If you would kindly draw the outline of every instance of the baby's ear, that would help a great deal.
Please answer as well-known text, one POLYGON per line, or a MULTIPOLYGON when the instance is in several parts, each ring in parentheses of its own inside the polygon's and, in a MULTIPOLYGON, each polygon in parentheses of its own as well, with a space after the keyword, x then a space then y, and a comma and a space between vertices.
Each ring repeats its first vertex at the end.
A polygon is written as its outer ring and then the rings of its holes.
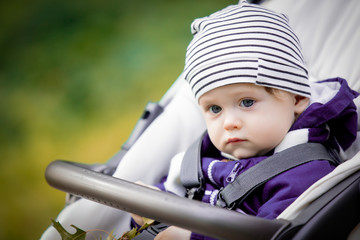
POLYGON ((295 113, 298 115, 302 113, 308 106, 310 101, 309 98, 303 96, 297 95, 293 96, 295 97, 295 113))

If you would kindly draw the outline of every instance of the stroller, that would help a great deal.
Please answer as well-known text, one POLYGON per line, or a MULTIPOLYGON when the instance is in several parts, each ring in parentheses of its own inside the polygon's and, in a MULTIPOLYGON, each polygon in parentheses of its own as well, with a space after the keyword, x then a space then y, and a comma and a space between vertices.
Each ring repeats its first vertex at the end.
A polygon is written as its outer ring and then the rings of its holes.
MULTIPOLYGON (((47 181, 54 187, 84 198, 67 205, 57 218, 63 225, 72 224, 84 229, 97 228, 112 230, 119 236, 124 230, 120 221, 129 221, 129 215, 117 209, 137 213, 161 221, 221 239, 354 239, 359 236, 360 210, 360 156, 359 152, 360 144, 358 140, 345 154, 346 161, 337 167, 334 171, 317 182, 304 193, 275 220, 267 220, 239 214, 219 208, 215 208, 201 203, 155 191, 133 184, 129 181, 141 180, 149 184, 155 183, 164 175, 169 165, 166 161, 178 152, 185 150, 205 129, 203 122, 189 92, 180 76, 173 86, 165 95, 159 104, 150 104, 129 139, 124 145, 122 150, 105 165, 92 166, 92 171, 87 166, 61 161, 56 161, 50 164, 46 172, 47 181), (151 168, 151 175, 147 170, 154 162, 142 163, 140 167, 133 159, 141 159, 142 155, 149 159, 156 159, 157 168, 151 168), (188 119, 180 116, 178 109, 185 106, 187 114, 191 115, 191 125, 188 119), (155 135, 163 135, 159 141, 152 140, 155 135), (96 213, 97 219, 90 217, 92 223, 88 222, 89 216, 96 213), (165 143, 172 145, 164 151, 163 147, 165 143), (177 140, 176 144, 169 143, 169 139, 177 140), (175 128, 170 124, 176 124, 175 128)), ((316 80, 339 76, 346 78, 353 89, 360 90, 360 84, 357 80, 360 76, 360 70, 355 64, 360 61, 359 56, 356 51, 360 38, 360 30, 357 26, 360 16, 360 4, 356 1, 298 1, 275 0, 262 2, 265 7, 289 14, 290 21, 301 40, 312 78, 316 80), (317 12, 321 12, 321 19, 319 19, 317 12)), ((49 239, 50 230, 43 235, 43 239, 49 239)))

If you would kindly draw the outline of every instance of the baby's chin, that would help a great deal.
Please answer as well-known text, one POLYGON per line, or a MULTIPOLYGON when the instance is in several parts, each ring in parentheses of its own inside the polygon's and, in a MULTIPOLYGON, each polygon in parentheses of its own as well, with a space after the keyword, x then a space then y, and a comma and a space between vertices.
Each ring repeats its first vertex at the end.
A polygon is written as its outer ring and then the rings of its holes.
POLYGON ((233 158, 239 159, 243 159, 255 157, 261 156, 265 156, 269 151, 270 150, 253 151, 247 149, 244 149, 240 150, 236 150, 229 154, 235 157, 233 158))
POLYGON ((234 152, 231 154, 229 154, 235 157, 233 158, 239 159, 243 159, 250 158, 256 156, 256 154, 254 153, 243 151, 245 152, 234 152))

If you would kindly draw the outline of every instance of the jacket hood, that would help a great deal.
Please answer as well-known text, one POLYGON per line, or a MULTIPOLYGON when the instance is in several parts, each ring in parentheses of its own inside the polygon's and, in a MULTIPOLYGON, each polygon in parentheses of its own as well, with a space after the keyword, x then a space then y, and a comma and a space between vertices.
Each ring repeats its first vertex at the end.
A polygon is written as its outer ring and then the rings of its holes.
POLYGON ((360 94, 351 89, 343 78, 335 78, 317 82, 311 84, 312 94, 309 107, 302 113, 293 125, 290 131, 301 129, 308 129, 308 142, 320 142, 339 151, 345 150, 350 147, 355 140, 357 135, 357 128, 358 118, 357 109, 354 100, 360 94))

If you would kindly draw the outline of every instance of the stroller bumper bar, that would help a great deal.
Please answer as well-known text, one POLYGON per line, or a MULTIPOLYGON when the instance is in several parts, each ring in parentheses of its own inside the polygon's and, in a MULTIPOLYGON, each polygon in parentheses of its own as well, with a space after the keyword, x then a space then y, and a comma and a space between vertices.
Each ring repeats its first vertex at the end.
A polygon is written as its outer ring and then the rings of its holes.
POLYGON ((254 240, 267 239, 271 239, 276 233, 287 226, 289 222, 277 220, 268 220, 242 214, 206 204, 201 202, 180 197, 172 194, 154 190, 137 184, 96 172, 86 168, 86 165, 81 165, 71 162, 60 160, 56 160, 48 165, 45 173, 45 177, 49 185, 60 190, 112 207, 129 212, 134 213, 166 223, 188 229, 194 232, 221 239, 250 239, 254 240))

